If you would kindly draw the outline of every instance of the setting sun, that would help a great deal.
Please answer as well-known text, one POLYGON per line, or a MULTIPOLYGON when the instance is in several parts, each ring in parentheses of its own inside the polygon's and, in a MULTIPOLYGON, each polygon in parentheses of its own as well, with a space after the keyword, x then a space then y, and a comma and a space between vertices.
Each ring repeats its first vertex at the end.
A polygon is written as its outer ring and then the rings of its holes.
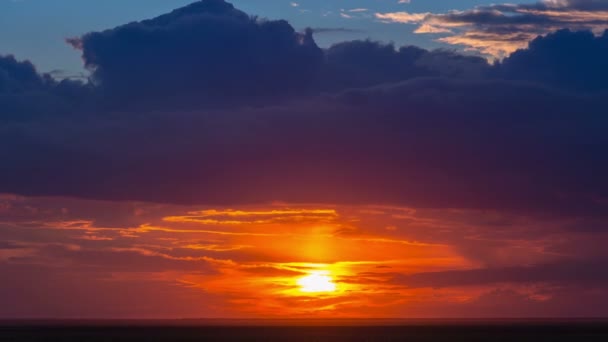
POLYGON ((304 292, 314 293, 325 292, 332 292, 336 291, 336 285, 327 271, 317 271, 307 276, 300 278, 297 283, 301 286, 301 291, 304 292))

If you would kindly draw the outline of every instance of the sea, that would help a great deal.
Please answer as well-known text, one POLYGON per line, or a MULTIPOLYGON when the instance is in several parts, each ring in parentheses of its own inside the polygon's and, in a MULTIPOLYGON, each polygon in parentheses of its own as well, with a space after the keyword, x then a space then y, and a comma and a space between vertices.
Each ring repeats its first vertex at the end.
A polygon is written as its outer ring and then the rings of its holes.
POLYGON ((608 342, 608 319, 494 319, 466 320, 454 319, 448 320, 430 319, 426 320, 406 319, 353 319, 317 320, 313 319, 299 320, 226 320, 222 319, 206 320, 189 320, 8 320, 0 321, 0 341, 24 342, 29 341, 96 342, 173 341, 420 341, 437 342, 512 341, 516 342, 565 341, 597 341, 608 342))

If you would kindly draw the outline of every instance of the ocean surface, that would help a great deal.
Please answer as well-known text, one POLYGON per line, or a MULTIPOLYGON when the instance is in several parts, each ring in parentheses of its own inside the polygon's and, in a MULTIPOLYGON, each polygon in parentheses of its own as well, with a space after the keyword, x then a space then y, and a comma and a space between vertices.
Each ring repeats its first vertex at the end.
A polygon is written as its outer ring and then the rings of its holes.
POLYGON ((351 320, 181 320, 167 321, 163 320, 131 321, 16 321, 0 321, 0 341, 83 341, 266 341, 443 341, 515 341, 519 342, 534 341, 597 341, 608 342, 608 321, 604 320, 351 320))

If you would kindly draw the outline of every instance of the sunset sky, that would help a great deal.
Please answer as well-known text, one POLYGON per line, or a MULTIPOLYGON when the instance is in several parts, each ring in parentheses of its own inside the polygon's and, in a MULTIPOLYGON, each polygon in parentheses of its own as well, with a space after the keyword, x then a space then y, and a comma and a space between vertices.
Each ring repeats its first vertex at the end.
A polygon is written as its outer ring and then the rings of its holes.
POLYGON ((233 0, 79 0, 0 0, 0 318, 401 318, 608 317, 608 30, 608 0, 487 1, 483 0, 233 0))

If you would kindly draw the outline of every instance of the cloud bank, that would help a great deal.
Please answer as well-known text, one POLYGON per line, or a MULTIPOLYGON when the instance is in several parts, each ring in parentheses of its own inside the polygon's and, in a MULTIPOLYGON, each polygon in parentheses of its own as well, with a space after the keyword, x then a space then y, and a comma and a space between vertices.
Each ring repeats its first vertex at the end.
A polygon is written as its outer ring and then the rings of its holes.
POLYGON ((608 184, 601 176, 608 168, 603 152, 607 148, 605 105, 602 94, 608 85, 605 65, 608 60, 607 36, 595 37, 589 32, 559 31, 533 41, 528 49, 518 51, 501 63, 490 66, 482 59, 444 51, 429 51, 415 47, 399 48, 371 41, 344 42, 323 51, 316 46, 310 32, 296 33, 287 22, 254 19, 221 0, 201 1, 159 17, 72 39, 92 73, 92 84, 85 85, 70 81, 56 82, 47 75, 38 75, 31 64, 4 57, 1 69, 4 107, 0 154, 5 162, 0 169, 0 191, 31 195, 68 195, 77 197, 186 203, 266 203, 270 201, 364 203, 392 203, 429 207, 455 207, 605 214, 608 184))

